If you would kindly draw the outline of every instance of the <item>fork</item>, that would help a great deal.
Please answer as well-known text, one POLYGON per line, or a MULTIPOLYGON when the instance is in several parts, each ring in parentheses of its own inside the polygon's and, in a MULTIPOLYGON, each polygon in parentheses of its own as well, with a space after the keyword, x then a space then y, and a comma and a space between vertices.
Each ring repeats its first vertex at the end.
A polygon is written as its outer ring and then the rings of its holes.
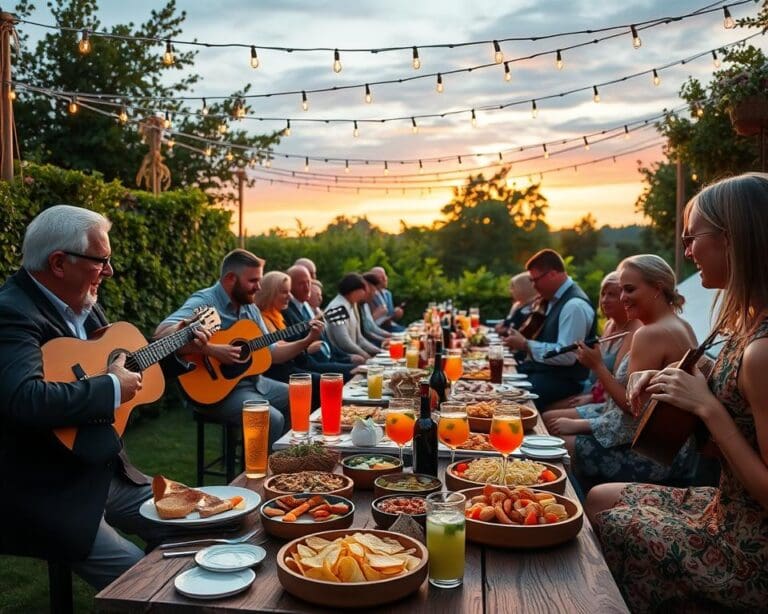
POLYGON ((161 549, 165 549, 183 546, 206 543, 237 544, 242 543, 247 541, 259 531, 257 529, 251 531, 248 533, 238 537, 232 538, 213 538, 201 539, 179 542, 161 544, 158 548, 161 549))

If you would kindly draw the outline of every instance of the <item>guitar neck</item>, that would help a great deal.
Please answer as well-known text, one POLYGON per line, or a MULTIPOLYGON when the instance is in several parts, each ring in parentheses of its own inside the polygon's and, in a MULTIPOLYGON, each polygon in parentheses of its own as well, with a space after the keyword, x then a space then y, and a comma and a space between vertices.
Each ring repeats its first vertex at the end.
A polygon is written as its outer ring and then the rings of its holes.
POLYGON ((167 336, 161 338, 136 351, 129 354, 126 358, 126 368, 135 372, 141 372, 171 354, 191 341, 194 337, 194 332, 197 327, 196 323, 193 323, 188 326, 167 336))
POLYGON ((248 346, 251 351, 255 351, 266 347, 277 341, 285 339, 294 335, 305 331, 310 328, 310 321, 302 321, 291 326, 256 338, 249 341, 248 346))

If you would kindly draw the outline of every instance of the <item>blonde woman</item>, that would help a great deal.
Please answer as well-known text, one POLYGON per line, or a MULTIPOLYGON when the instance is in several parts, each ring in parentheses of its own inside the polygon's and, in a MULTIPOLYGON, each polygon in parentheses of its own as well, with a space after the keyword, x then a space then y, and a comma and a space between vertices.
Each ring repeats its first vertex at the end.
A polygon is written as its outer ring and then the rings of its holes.
POLYGON ((727 179, 709 186, 691 200, 685 209, 683 242, 686 256, 696 264, 704 287, 721 289, 715 329, 727 339, 708 378, 698 371, 693 376, 672 367, 637 375, 630 385, 629 400, 637 412, 649 394, 701 418, 721 455, 722 471, 718 488, 675 489, 639 484, 608 484, 594 489, 587 500, 586 509, 599 528, 606 559, 632 611, 643 612, 681 604, 710 611, 729 609, 765 611, 768 591, 768 376, 768 276, 764 265, 768 259, 768 175, 753 173, 727 179))

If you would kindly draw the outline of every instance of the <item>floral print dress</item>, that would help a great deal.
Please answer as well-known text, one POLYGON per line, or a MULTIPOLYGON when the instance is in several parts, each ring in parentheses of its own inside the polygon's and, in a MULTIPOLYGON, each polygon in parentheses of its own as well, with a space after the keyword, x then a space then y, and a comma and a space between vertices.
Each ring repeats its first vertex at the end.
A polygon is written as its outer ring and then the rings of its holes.
MULTIPOLYGON (((703 603, 720 608, 748 608, 765 612, 768 605, 768 512, 749 494, 736 477, 727 462, 723 462, 719 486, 679 489, 631 483, 623 490, 618 505, 599 514, 600 535, 606 560, 632 612, 654 611, 666 601, 679 604, 703 603)), ((724 347, 709 378, 709 386, 731 415, 740 431, 754 449, 758 451, 754 419, 736 384, 743 352, 732 339, 724 347)), ((753 339, 768 337, 768 318, 754 334, 753 339)))

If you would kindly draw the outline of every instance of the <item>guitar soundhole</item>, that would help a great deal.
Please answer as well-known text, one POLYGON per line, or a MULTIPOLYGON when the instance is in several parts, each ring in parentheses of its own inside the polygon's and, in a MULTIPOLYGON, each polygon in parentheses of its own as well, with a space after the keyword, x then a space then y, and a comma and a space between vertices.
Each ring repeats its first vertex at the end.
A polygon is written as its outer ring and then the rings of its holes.
POLYGON ((228 365, 224 364, 220 364, 220 369, 222 376, 228 379, 234 379, 238 377, 243 373, 249 369, 252 363, 250 350, 247 341, 241 340, 233 340, 230 344, 240 348, 240 362, 228 365))
POLYGON ((136 373, 141 372, 141 368, 128 350, 122 348, 118 348, 111 351, 109 355, 107 361, 107 366, 111 365, 116 359, 118 355, 122 353, 126 354, 125 368, 129 370, 136 373))

